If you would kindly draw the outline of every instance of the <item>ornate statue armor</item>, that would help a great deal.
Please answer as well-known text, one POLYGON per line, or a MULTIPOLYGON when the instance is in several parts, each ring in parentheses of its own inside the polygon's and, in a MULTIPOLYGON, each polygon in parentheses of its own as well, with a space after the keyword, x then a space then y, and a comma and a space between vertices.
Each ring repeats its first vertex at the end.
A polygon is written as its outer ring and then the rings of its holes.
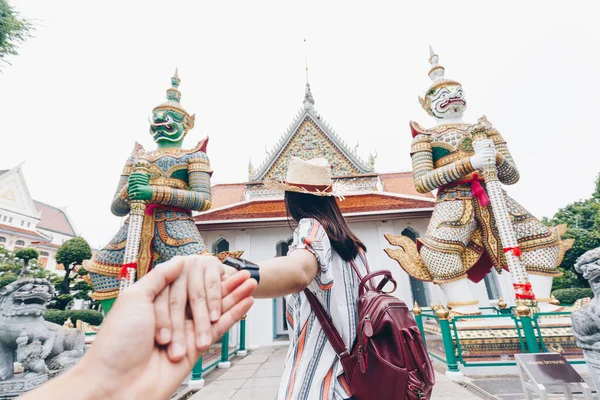
MULTIPOLYGON (((176 72, 172 80, 172 87, 167 90, 167 101, 153 110, 150 132, 159 146, 157 150, 146 152, 138 143, 126 162, 110 209, 114 215, 122 217, 130 214, 132 195, 138 200, 146 200, 136 269, 138 279, 144 276, 157 264, 168 260, 175 256, 207 253, 207 249, 192 219, 192 211, 204 211, 210 208, 210 178, 212 173, 206 152, 207 138, 190 150, 180 149, 183 138, 194 125, 195 115, 190 116, 179 103, 181 95, 177 88, 180 81, 176 72), (134 163, 140 159, 146 160, 149 174, 134 173, 134 163), (137 183, 132 183, 136 174, 137 183)), ((116 235, 85 267, 89 272, 94 288, 93 298, 102 301, 105 310, 109 309, 119 292, 120 277, 126 273, 124 262, 125 249, 128 238, 129 217, 116 235)))
POLYGON ((393 258, 414 278, 440 284, 453 311, 466 314, 480 312, 466 279, 479 283, 493 267, 500 273, 507 268, 506 250, 520 257, 520 263, 524 266, 538 301, 549 303, 552 277, 561 275, 557 268, 572 242, 560 240, 566 226, 548 228, 504 192, 508 222, 514 230, 518 246, 509 248, 503 247, 482 172, 482 167, 473 165, 474 160, 481 161, 474 146, 473 133, 476 128, 487 132, 488 146, 496 157, 487 161, 496 168, 498 180, 507 186, 519 181, 519 173, 504 139, 484 116, 475 124, 463 123, 462 118, 466 105, 464 91, 458 82, 444 78, 444 68, 438 64, 438 56, 431 51, 430 62, 432 66, 429 75, 433 81, 424 98, 419 98, 421 105, 439 124, 432 128, 424 128, 415 122, 409 123, 413 139, 411 153, 415 186, 419 192, 426 193, 438 190, 432 217, 425 236, 417 241, 417 248, 404 238, 385 235, 391 244, 402 246, 402 250, 385 250, 393 258))

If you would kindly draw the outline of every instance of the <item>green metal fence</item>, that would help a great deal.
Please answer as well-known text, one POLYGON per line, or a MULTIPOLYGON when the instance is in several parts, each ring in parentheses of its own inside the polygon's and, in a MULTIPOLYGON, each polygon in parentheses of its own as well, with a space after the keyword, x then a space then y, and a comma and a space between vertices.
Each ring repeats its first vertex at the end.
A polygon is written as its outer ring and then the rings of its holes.
POLYGON ((203 376, 206 372, 215 368, 220 363, 225 363, 227 362, 240 351, 246 351, 246 316, 238 323, 239 331, 239 340, 232 351, 230 348, 230 343, 231 339, 229 331, 224 334, 221 339, 221 352, 220 357, 217 357, 213 360, 205 365, 202 357, 197 361, 192 371, 190 383, 198 382, 202 380, 203 376))
MULTIPOLYGON (((512 359, 514 354, 509 355, 501 353, 483 356, 471 355, 465 350, 463 342, 476 343, 484 348, 487 344, 484 339, 477 341, 474 334, 469 337, 469 330, 476 331, 502 331, 506 338, 500 337, 494 339, 508 343, 518 352, 525 353, 554 352, 558 349, 550 348, 544 339, 543 331, 554 329, 550 318, 565 317, 570 316, 571 312, 548 313, 534 312, 529 308, 522 305, 518 307, 481 307, 482 315, 455 315, 451 316, 450 311, 441 306, 423 310, 416 303, 413 314, 429 353, 431 357, 445 364, 450 372, 460 372, 459 366, 468 367, 514 366, 517 364, 512 359), (465 321, 473 322, 470 328, 465 328, 465 324, 461 325, 465 321), (489 325, 483 322, 490 319, 489 325)), ((571 364, 579 364, 584 362, 579 349, 568 348, 569 355, 576 359, 568 359, 571 364)), ((564 324, 556 323, 556 327, 565 328, 564 324)), ((494 336, 498 332, 491 332, 490 336, 494 336)))

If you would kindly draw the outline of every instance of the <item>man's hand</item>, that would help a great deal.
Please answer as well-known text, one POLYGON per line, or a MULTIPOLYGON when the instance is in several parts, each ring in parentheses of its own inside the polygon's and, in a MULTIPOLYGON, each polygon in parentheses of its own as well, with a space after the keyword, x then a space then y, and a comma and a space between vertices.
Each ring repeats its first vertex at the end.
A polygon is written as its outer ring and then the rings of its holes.
MULTIPOLYGON (((210 332, 211 324, 220 319, 225 302, 221 300, 229 286, 237 284, 237 279, 246 279, 250 276, 248 272, 237 273, 233 268, 223 265, 216 257, 206 256, 190 256, 181 258, 185 264, 182 273, 170 287, 159 295, 155 302, 156 326, 156 340, 158 344, 167 345, 169 358, 173 361, 180 361, 186 353, 186 341, 184 320, 187 312, 193 316, 196 346, 201 349, 206 349, 215 341, 210 332)), ((248 280, 253 281, 255 287, 257 282, 253 279, 248 280)))
MULTIPOLYGON (((23 399, 63 400, 75 392, 79 398, 92 399, 168 399, 189 373, 206 348, 197 346, 193 322, 187 315, 182 322, 186 352, 176 363, 167 355, 167 349, 154 343, 156 326, 155 303, 158 295, 176 280, 190 265, 185 263, 185 258, 179 257, 157 267, 129 288, 120 296, 103 324, 91 349, 73 369, 35 390, 25 395, 23 399)), ((219 338, 247 313, 253 302, 251 295, 257 285, 247 272, 242 272, 219 284, 219 289, 222 294, 219 318, 206 328, 211 343, 219 338)), ((195 283, 204 287, 203 279, 195 274, 195 283)))

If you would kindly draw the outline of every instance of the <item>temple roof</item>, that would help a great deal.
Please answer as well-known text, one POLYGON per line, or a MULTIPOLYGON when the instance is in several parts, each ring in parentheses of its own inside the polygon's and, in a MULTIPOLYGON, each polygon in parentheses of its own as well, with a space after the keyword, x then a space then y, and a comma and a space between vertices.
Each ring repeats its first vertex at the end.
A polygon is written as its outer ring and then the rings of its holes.
POLYGON ((266 179, 281 179, 285 173, 288 159, 292 156, 308 159, 318 157, 326 157, 333 167, 333 176, 350 176, 373 172, 373 166, 363 161, 358 155, 356 149, 351 149, 344 141, 319 114, 314 108, 314 100, 307 82, 303 109, 299 110, 296 116, 286 131, 280 138, 263 163, 250 177, 250 181, 255 182, 262 181, 266 179))
MULTIPOLYGON (((388 193, 366 193, 346 196, 343 201, 339 201, 340 209, 344 215, 361 213, 378 214, 389 212, 432 211, 435 200, 424 198, 419 199, 412 196, 405 196, 388 193)), ((230 221, 239 221, 287 219, 287 215, 283 198, 274 200, 250 200, 207 211, 194 218, 197 224, 230 221)))
POLYGON ((41 202, 34 200, 35 207, 41 214, 41 219, 36 228, 52 231, 70 236, 77 236, 76 232, 65 211, 59 208, 51 206, 41 202))

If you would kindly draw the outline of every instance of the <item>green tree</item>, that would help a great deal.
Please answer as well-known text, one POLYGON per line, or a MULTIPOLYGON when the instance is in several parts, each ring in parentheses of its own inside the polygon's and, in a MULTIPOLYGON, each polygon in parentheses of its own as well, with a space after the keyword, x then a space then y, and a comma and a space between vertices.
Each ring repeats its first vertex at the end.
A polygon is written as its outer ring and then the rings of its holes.
POLYGON ((577 258, 587 251, 600 246, 600 173, 595 182, 595 189, 591 197, 588 199, 572 203, 561 209, 549 220, 545 219, 544 222, 550 225, 567 224, 568 228, 564 238, 575 238, 575 244, 566 254, 559 268, 565 275, 554 280, 553 289, 563 289, 573 287, 588 287, 587 281, 573 269, 577 258))
POLYGON ((39 257, 39 251, 35 249, 31 248, 23 248, 14 252, 14 256, 19 259, 23 260, 23 261, 27 266, 29 264, 30 260, 37 260, 39 257))
POLYGON ((90 259, 92 256, 92 250, 86 240, 80 237, 76 237, 68 240, 61 245, 57 251, 55 258, 57 263, 64 265, 65 274, 60 289, 61 294, 70 294, 70 286, 71 274, 77 266, 79 266, 86 260, 90 259))
POLYGON ((8 4, 7 0, 0 0, 0 67, 4 64, 10 64, 6 59, 7 56, 18 54, 18 45, 31 36, 31 32, 33 28, 30 22, 22 17, 8 4))
MULTIPOLYGON (((18 279, 23 267, 24 260, 18 257, 14 254, 4 249, 0 249, 0 288, 18 279)), ((43 269, 37 260, 38 259, 30 259, 28 267, 25 272, 25 277, 30 279, 30 277, 47 279, 54 284, 58 279, 57 275, 50 271, 43 269)))

